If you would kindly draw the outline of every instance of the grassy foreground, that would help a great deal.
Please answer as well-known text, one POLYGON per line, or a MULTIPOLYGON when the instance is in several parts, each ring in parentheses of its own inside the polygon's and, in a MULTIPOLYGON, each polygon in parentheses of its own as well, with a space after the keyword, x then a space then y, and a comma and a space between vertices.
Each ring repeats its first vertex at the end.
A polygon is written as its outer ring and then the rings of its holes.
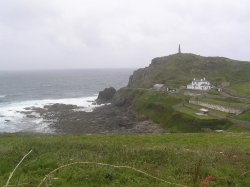
MULTIPOLYGON (((187 186, 199 186, 203 177, 212 176, 212 181, 210 186, 250 186, 250 137, 248 133, 227 133, 223 134, 207 133, 201 133, 191 134, 186 133, 182 134, 140 135, 22 135, 12 134, 0 135, 0 185, 3 186, 6 182, 10 173, 26 153, 32 149, 33 151, 21 164, 14 174, 9 184, 15 186, 18 182, 20 186, 37 186, 44 177, 51 171, 63 165, 79 161, 82 162, 86 161, 107 163, 116 165, 131 166, 167 181, 180 184, 187 186)), ((104 166, 76 164, 59 170, 49 177, 48 181, 42 186, 132 186, 177 186, 162 182, 126 168, 115 168, 104 166)))

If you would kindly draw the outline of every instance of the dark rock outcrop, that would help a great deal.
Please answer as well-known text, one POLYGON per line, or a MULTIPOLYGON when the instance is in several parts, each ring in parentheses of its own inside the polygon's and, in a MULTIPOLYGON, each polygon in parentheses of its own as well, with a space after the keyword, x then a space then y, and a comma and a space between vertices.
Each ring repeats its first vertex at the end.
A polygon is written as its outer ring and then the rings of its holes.
POLYGON ((98 96, 97 101, 98 104, 110 102, 114 96, 116 92, 116 89, 112 87, 108 88, 106 88, 102 91, 100 91, 98 96))
POLYGON ((125 107, 118 107, 111 104, 105 105, 101 107, 97 107, 93 112, 87 112, 79 110, 73 105, 56 104, 54 105, 47 105, 43 108, 33 108, 33 112, 37 113, 46 121, 51 123, 50 127, 57 133, 71 133, 75 134, 84 133, 164 133, 165 131, 157 124, 147 119, 138 118, 133 112, 129 110, 125 107))

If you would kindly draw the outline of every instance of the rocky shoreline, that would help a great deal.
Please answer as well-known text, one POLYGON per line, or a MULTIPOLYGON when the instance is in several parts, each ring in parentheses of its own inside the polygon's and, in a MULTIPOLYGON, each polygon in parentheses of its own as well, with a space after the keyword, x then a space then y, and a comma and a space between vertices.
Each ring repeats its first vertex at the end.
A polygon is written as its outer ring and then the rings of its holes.
POLYGON ((115 88, 110 87, 100 91, 98 97, 96 101, 92 101, 92 105, 96 105, 96 108, 90 112, 83 108, 73 105, 59 104, 61 103, 46 105, 43 107, 34 107, 26 108, 24 112, 22 112, 26 117, 34 119, 38 118, 42 118, 44 122, 50 124, 49 127, 54 133, 68 133, 75 134, 86 133, 90 134, 95 133, 164 133, 165 131, 157 124, 149 120, 144 117, 140 117, 133 112, 131 108, 131 104, 129 99, 119 98, 114 99, 116 92, 115 88))
POLYGON ((36 113, 46 121, 50 123, 50 128, 54 130, 55 133, 74 133, 72 134, 88 133, 92 134, 93 133, 164 133, 164 131, 159 125, 152 122, 144 118, 140 118, 135 115, 129 108, 117 106, 113 104, 108 104, 96 108, 91 112, 86 112, 81 110, 83 109, 74 105, 56 104, 51 105, 47 105, 42 108, 29 108, 25 115, 32 118, 36 117, 30 114, 36 113))

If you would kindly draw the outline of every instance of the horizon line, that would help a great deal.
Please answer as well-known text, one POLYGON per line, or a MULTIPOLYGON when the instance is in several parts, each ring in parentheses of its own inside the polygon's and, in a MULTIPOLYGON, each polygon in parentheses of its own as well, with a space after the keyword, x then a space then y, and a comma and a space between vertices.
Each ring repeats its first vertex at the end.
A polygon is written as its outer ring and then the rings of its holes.
POLYGON ((113 68, 105 68, 99 67, 101 68, 60 68, 44 69, 3 69, 1 70, 0 68, 0 72, 18 72, 35 71, 66 71, 73 70, 71 71, 84 70, 116 70, 129 69, 133 70, 131 69, 138 69, 142 67, 129 67, 113 68))

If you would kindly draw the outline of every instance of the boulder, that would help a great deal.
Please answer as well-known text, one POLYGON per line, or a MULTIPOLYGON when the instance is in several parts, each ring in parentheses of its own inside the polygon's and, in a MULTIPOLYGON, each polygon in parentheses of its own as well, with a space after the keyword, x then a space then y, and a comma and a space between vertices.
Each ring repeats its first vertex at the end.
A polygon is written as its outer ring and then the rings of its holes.
POLYGON ((102 103, 106 103, 111 101, 116 92, 116 89, 112 87, 108 88, 106 88, 102 91, 100 91, 98 96, 97 101, 98 104, 102 103))

